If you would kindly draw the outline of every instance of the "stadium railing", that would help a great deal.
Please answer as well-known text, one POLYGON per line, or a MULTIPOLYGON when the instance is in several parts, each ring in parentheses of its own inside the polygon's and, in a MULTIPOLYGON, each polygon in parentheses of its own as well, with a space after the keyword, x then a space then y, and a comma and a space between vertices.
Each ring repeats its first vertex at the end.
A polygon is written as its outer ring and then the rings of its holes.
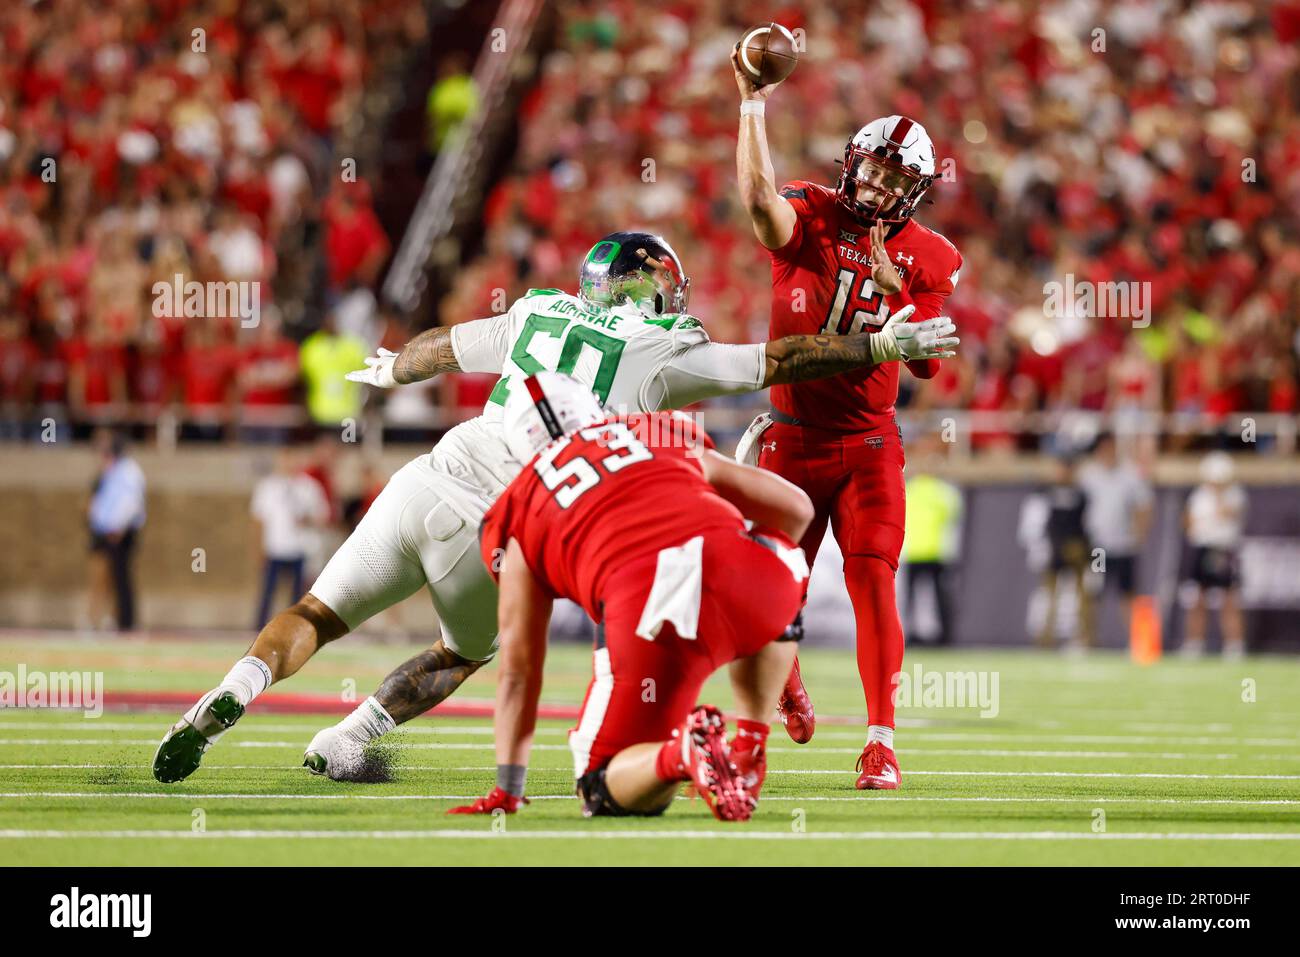
MULTIPOLYGON (((1221 415, 1183 412, 1165 413, 1129 411, 1107 412, 1067 409, 1031 413, 937 408, 923 411, 900 409, 898 418, 907 439, 931 433, 950 445, 957 459, 977 458, 994 449, 1053 452, 1078 451, 1104 430, 1112 431, 1121 439, 1154 441, 1161 449, 1211 441, 1226 447, 1280 457, 1296 455, 1300 419, 1290 414, 1244 411, 1221 415)), ((205 410, 109 403, 74 415, 64 406, 50 406, 23 412, 0 409, 0 439, 36 438, 44 426, 73 424, 83 429, 108 426, 146 432, 160 447, 172 447, 190 437, 237 440, 257 431, 259 441, 291 441, 308 430, 349 429, 371 450, 388 443, 423 442, 480 413, 478 406, 432 406, 420 417, 389 418, 382 406, 367 403, 354 418, 338 423, 313 423, 302 406, 229 406, 205 410)), ((691 411, 722 445, 739 437, 756 413, 766 407, 761 403, 722 400, 691 411)))

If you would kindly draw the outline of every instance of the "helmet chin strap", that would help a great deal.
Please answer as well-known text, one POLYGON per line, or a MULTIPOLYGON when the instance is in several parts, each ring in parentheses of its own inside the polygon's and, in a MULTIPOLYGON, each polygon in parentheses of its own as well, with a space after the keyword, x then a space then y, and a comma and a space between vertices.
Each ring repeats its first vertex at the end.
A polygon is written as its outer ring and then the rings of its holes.
POLYGON ((911 217, 913 210, 908 210, 904 216, 892 216, 887 213, 883 215, 879 213, 879 209, 877 205, 875 215, 864 213, 858 210, 857 206, 866 204, 856 204, 849 210, 855 219, 865 225, 871 225, 877 222, 885 223, 890 233, 899 228, 911 217))

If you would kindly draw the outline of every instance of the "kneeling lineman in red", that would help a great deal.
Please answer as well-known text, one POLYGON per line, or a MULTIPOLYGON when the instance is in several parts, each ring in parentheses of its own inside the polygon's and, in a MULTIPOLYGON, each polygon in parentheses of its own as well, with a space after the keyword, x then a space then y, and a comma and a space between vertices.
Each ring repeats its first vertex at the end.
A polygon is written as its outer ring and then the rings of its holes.
POLYGON ((738 464, 714 451, 708 437, 680 413, 657 413, 624 419, 609 416, 585 387, 564 375, 546 372, 532 377, 511 396, 504 423, 513 456, 528 464, 487 514, 480 534, 484 561, 498 578, 501 651, 495 714, 498 788, 456 813, 514 812, 524 801, 524 777, 536 721, 552 602, 559 596, 577 601, 598 624, 592 680, 577 725, 569 736, 584 815, 657 815, 670 805, 682 782, 691 782, 719 820, 747 820, 755 807, 761 778, 733 760, 720 711, 696 704, 701 686, 712 673, 729 662, 742 727, 764 725, 773 712, 794 658, 795 644, 780 640, 799 609, 808 569, 798 541, 813 515, 805 493, 775 474, 738 464))

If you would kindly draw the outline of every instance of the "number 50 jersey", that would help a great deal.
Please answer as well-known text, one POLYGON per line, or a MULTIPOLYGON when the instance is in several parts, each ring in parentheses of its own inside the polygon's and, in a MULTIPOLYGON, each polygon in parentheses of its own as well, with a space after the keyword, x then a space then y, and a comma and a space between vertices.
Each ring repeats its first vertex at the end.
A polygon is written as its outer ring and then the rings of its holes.
POLYGON ((514 303, 506 314, 453 325, 450 340, 460 369, 467 372, 489 372, 501 375, 481 415, 450 430, 434 448, 428 462, 440 477, 440 490, 453 508, 467 520, 477 524, 490 504, 516 474, 520 465, 511 458, 501 428, 506 398, 530 375, 543 371, 564 372, 593 390, 602 405, 619 415, 683 407, 708 397, 758 390, 763 386, 766 369, 766 343, 732 345, 711 341, 698 319, 685 314, 649 317, 630 304, 593 310, 576 296, 546 289, 532 290, 514 303))
POLYGON ((666 412, 623 419, 613 418, 552 442, 522 470, 485 516, 479 540, 485 563, 495 578, 508 540, 517 540, 537 581, 555 596, 577 600, 596 622, 603 619, 598 600, 607 577, 631 560, 681 544, 705 531, 733 527, 739 535, 746 531, 741 513, 718 495, 704 477, 699 458, 702 449, 714 447, 711 439, 685 416, 666 412))
POLYGON ((509 392, 529 376, 545 370, 569 375, 591 388, 601 403, 619 415, 683 407, 706 397, 761 389, 766 369, 765 343, 733 345, 711 342, 699 319, 683 314, 649 317, 631 304, 593 309, 576 296, 554 290, 534 289, 515 302, 505 315, 453 326, 450 340, 460 368, 468 372, 496 372, 502 375, 484 408, 485 418, 500 420, 509 392))

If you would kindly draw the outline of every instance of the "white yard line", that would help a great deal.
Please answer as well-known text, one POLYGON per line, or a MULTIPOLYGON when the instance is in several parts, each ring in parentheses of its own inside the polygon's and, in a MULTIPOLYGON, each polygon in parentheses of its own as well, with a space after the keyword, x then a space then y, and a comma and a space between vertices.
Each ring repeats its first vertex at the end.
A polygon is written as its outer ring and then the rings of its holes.
MULTIPOLYGON (((0 739, 0 746, 38 745, 43 746, 61 745, 74 746, 157 746, 162 737, 156 738, 139 739, 117 738, 53 739, 42 738, 0 739)), ((418 743, 391 740, 384 742, 387 747, 410 750, 490 750, 495 746, 490 742, 461 743, 443 742, 432 742, 418 743)), ((308 740, 301 741, 240 741, 230 743, 229 747, 259 749, 290 749, 305 750, 308 740)), ((568 745, 556 744, 534 744, 532 750, 549 751, 570 751, 568 745)))
MULTIPOLYGON (((940 748, 899 748, 898 754, 910 757, 923 757, 927 755, 978 757, 1026 757, 1109 759, 1219 760, 1300 760, 1300 753, 1255 755, 1224 752, 1091 751, 1087 750, 940 748)), ((50 738, 25 738, 21 739, 0 739, 0 745, 18 746, 23 744, 47 746, 56 745, 81 746, 155 746, 156 739, 101 738, 68 739, 50 738)), ((412 742, 390 739, 384 743, 387 747, 402 750, 462 751, 492 750, 492 742, 412 742)), ((771 754, 833 754, 856 755, 861 751, 857 748, 779 746, 768 749, 771 754)), ((233 741, 229 746, 253 749, 300 749, 306 747, 302 741, 233 741)), ((568 745, 539 743, 532 746, 535 751, 569 751, 568 745)))
MULTIPOLYGON (((954 770, 907 770, 904 775, 918 776, 995 777, 1034 777, 1205 780, 1261 780, 1300 781, 1300 775, 1266 774, 1167 773, 1143 772, 955 770, 954 770)), ((400 765, 395 771, 496 772, 496 765, 460 766, 448 767, 433 765, 400 765)), ((124 768, 122 764, 12 764, 0 765, 0 769, 73 769, 124 768)), ((768 775, 792 775, 807 774, 830 775, 852 775, 852 770, 845 768, 817 768, 795 769, 769 768, 768 775)), ((285 770, 275 765, 213 765, 208 770, 285 770)), ((572 773, 568 767, 534 767, 529 770, 534 773, 572 773)))
MULTIPOLYGON (((0 799, 9 799, 35 797, 44 799, 73 798, 184 799, 193 801, 224 800, 350 800, 373 801, 407 801, 462 800, 473 801, 483 795, 426 795, 422 794, 376 795, 343 793, 337 794, 294 794, 218 793, 152 792, 127 793, 119 792, 48 792, 0 792, 0 799)), ((578 800, 574 794, 559 795, 528 795, 529 801, 548 800, 578 800)))
POLYGON ((692 840, 850 840, 1073 841, 1300 841, 1300 832, 1109 832, 1103 833, 1060 831, 870 831, 800 832, 741 830, 694 830, 672 831, 599 830, 587 829, 540 831, 515 829, 503 831, 446 829, 406 830, 242 830, 194 832, 189 830, 94 830, 0 829, 0 839, 181 839, 204 840, 241 839, 383 839, 505 840, 516 839, 562 840, 586 839, 687 841, 692 840))
MULTIPOLYGON (((960 797, 893 795, 868 798, 863 795, 783 795, 769 794, 762 797, 762 802, 861 802, 869 800, 888 802, 905 801, 944 803, 984 803, 1017 804, 1021 803, 1098 804, 1238 805, 1251 806, 1300 805, 1300 799, 1172 798, 1049 796, 1017 797, 968 796, 960 797)), ((413 794, 381 795, 347 793, 331 794, 289 794, 150 792, 20 791, 16 792, 0 792, 0 799, 35 798, 46 799, 69 798, 135 799, 236 800, 246 801, 267 800, 418 801, 461 800, 471 801, 482 795, 413 794)), ((529 801, 576 800, 573 794, 530 795, 529 801)))
MULTIPOLYGON (((903 740, 947 742, 1002 742, 1015 741, 1066 744, 1155 744, 1172 743, 1188 745, 1300 747, 1300 735, 1292 737, 1235 737, 1228 734, 1184 736, 1176 735, 1109 735, 1014 733, 933 730, 927 729, 903 729, 899 735, 903 740)), ((156 726, 161 729, 157 722, 106 722, 94 719, 59 721, 13 721, 0 718, 0 731, 7 729, 54 731, 135 731, 156 726)), ((490 725, 442 725, 403 726, 392 735, 491 736, 494 732, 490 725)), ((240 725, 240 734, 303 733, 316 727, 316 723, 299 725, 260 723, 255 719, 240 725)), ((849 731, 832 728, 822 728, 817 731, 815 741, 863 741, 866 731, 849 731)), ((568 731, 564 728, 538 727, 537 736, 567 737, 568 731)), ((25 743, 33 739, 7 739, 1 743, 25 743)), ((320 726, 325 726, 326 716, 321 716, 320 726)), ((778 728, 773 730, 774 737, 779 738, 778 728)))
MULTIPOLYGON (((1300 780, 1300 775, 1248 774, 1122 772, 1058 771, 1005 771, 983 770, 905 770, 903 776, 1033 777, 1122 778, 1189 779, 1258 780, 1300 780)), ((769 769, 767 774, 849 774, 846 769, 769 769)))

